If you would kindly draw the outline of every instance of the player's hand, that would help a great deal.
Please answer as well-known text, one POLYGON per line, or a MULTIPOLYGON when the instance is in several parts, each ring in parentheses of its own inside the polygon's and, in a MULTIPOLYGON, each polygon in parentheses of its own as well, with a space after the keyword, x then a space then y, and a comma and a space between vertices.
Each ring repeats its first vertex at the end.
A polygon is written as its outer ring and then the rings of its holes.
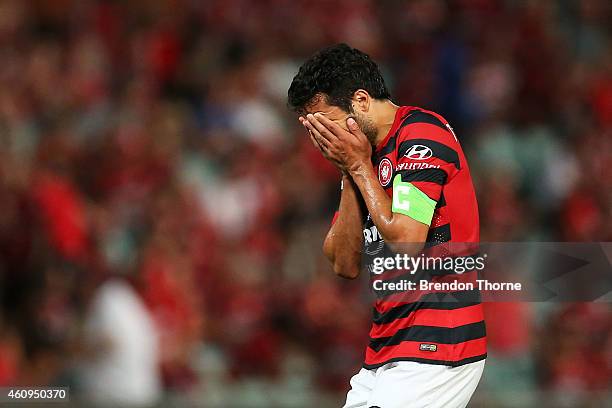
POLYGON ((321 152, 324 157, 337 167, 344 173, 347 173, 342 167, 340 163, 333 158, 329 156, 329 155, 326 149, 324 149, 323 145, 318 141, 321 137, 318 131, 310 124, 306 118, 300 116, 299 120, 309 133, 309 137, 314 147, 321 152))
POLYGON ((312 137, 326 158, 335 163, 344 171, 349 173, 370 162, 371 158, 372 148, 367 138, 360 129, 354 119, 348 117, 347 122, 348 131, 344 129, 336 123, 318 112, 316 115, 309 114, 303 122, 304 126, 310 131, 312 137))

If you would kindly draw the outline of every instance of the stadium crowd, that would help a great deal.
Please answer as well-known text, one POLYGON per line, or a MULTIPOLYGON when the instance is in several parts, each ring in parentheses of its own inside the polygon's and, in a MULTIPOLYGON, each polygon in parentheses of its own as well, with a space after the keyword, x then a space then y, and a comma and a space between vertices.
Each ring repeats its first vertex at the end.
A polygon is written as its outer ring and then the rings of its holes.
MULTIPOLYGON (((188 401, 217 406, 337 406, 362 359, 370 316, 368 287, 362 282, 337 280, 321 254, 321 241, 337 204, 339 174, 312 146, 286 104, 286 89, 302 60, 323 46, 342 41, 369 53, 380 63, 397 103, 426 107, 444 115, 455 128, 470 162, 479 198, 482 241, 612 241, 612 59, 610 29, 612 8, 607 0, 545 2, 488 0, 424 1, 323 0, 97 1, 6 0, 0 3, 0 291, 0 385, 65 385, 76 399, 146 405, 167 401, 188 401)), ((475 406, 529 406, 539 400, 556 407, 601 406, 612 386, 612 309, 609 303, 560 304, 496 303, 487 304, 490 361, 474 400, 475 406)))

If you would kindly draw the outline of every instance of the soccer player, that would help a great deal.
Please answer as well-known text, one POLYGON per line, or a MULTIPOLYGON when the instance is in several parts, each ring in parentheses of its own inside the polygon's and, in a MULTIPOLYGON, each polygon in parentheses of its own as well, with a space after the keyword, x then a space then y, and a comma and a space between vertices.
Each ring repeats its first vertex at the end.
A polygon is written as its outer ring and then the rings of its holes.
MULTIPOLYGON (((448 243, 477 243, 479 239, 479 223, 476 199, 466 158, 452 129, 441 115, 419 108, 394 104, 377 65, 368 55, 345 44, 339 44, 319 51, 301 66, 288 91, 288 104, 299 116, 315 147, 342 172, 342 188, 339 208, 322 247, 339 277, 355 278, 360 274, 362 254, 375 254, 383 243, 390 246, 413 242, 430 249, 448 243)), ((445 407, 465 407, 477 386, 483 370, 486 356, 485 329, 481 304, 474 298, 452 302, 436 301, 438 293, 427 293, 414 301, 391 302, 377 297, 373 310, 373 323, 362 369, 352 378, 344 407, 445 407)), ((461 293, 453 293, 461 300, 461 293)))

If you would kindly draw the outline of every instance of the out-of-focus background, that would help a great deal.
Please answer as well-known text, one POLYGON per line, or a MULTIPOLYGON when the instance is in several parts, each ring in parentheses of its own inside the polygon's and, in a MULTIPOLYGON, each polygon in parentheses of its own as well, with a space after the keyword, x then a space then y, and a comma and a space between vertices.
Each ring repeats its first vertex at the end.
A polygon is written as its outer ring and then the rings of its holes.
MULTIPOLYGON (((87 405, 103 402, 127 406, 310 407, 341 406, 351 376, 360 366, 369 327, 370 310, 367 283, 337 279, 321 256, 321 242, 337 203, 339 174, 315 152, 295 117, 286 110, 286 91, 300 63, 320 47, 343 41, 372 55, 380 64, 397 103, 424 107, 442 113, 454 127, 468 156, 479 197, 483 241, 612 241, 612 99, 611 4, 608 0, 562 1, 459 0, 453 1, 281 0, 133 0, 129 1, 2 0, 0 8, 0 385, 70 385, 72 399, 87 405)), ((610 407, 612 370, 612 312, 609 303, 571 304, 499 303, 487 305, 490 357, 472 407, 610 407)))

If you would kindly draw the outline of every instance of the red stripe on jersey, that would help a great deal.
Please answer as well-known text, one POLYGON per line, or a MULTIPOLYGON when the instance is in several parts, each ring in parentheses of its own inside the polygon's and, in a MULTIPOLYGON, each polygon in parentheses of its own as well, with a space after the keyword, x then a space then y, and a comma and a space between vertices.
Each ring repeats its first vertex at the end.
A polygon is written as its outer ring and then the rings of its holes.
MULTIPOLYGON (((419 135, 420 138, 425 138, 442 143, 443 144, 448 145, 449 140, 448 136, 444 133, 440 132, 440 128, 434 125, 427 123, 411 123, 404 128, 409 131, 419 135)), ((431 112, 423 111, 427 113, 431 114, 431 112)), ((450 138, 453 138, 452 133, 450 138)), ((447 122, 441 121, 445 124, 447 122)))

